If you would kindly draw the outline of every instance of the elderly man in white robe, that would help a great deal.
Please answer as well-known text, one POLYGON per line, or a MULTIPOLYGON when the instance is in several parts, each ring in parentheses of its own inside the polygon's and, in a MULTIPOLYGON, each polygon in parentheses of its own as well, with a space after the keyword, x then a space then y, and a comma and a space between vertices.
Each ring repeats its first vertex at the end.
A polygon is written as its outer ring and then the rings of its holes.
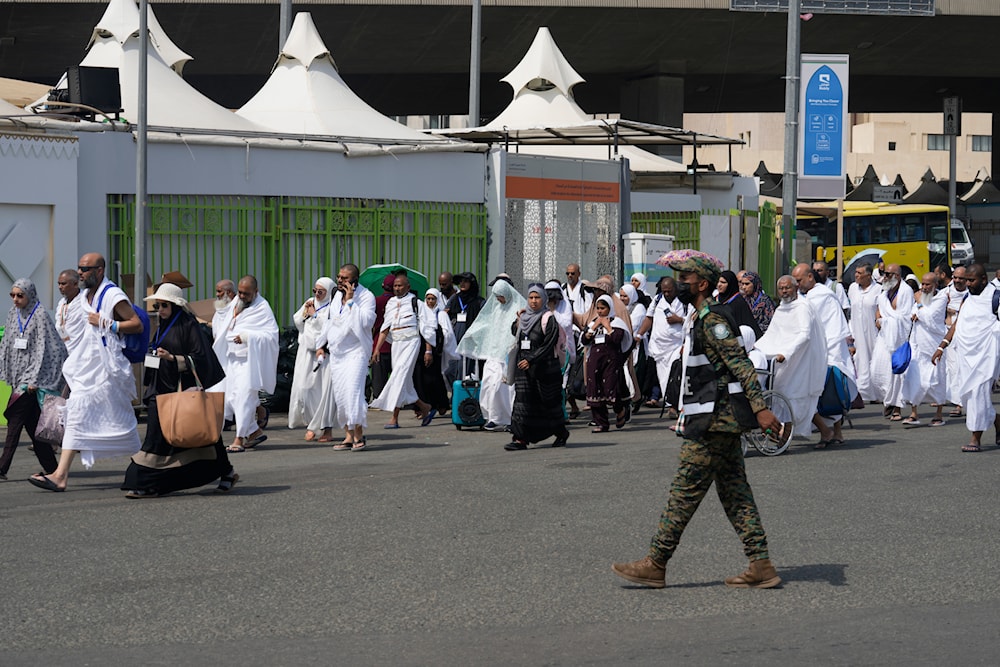
POLYGON ((857 373, 857 385, 860 396, 865 402, 872 402, 880 399, 872 384, 871 369, 871 361, 878 332, 875 322, 878 298, 881 293, 881 286, 874 282, 872 275, 872 265, 863 263, 854 269, 854 280, 848 291, 851 316, 849 324, 853 340, 854 362, 857 373))
POLYGON ((885 267, 881 293, 878 298, 878 306, 876 314, 876 326, 879 330, 872 358, 871 374, 873 386, 881 397, 885 408, 885 416, 892 421, 901 421, 902 394, 903 374, 894 374, 892 370, 892 355, 909 337, 912 327, 912 315, 914 304, 914 296, 912 288, 902 279, 901 268, 898 264, 890 264, 885 267))
MULTIPOLYGON (((776 361, 771 388, 787 398, 791 407, 795 433, 808 434, 811 430, 812 421, 816 411, 817 401, 823 390, 827 372, 827 357, 826 338, 819 320, 806 300, 798 298, 798 284, 792 276, 784 275, 777 282, 777 293, 780 300, 767 331, 754 346, 768 358, 776 361)), ((789 420, 788 416, 778 414, 778 418, 784 422, 789 420)))
POLYGON ((64 417, 65 429, 60 460, 56 471, 50 474, 35 474, 28 481, 41 489, 58 492, 65 491, 72 462, 78 451, 85 467, 90 469, 97 458, 131 456, 141 448, 132 401, 136 395, 135 379, 130 363, 124 356, 121 335, 142 333, 143 325, 125 293, 105 276, 106 261, 99 253, 88 253, 81 258, 78 269, 85 288, 80 297, 88 325, 79 343, 63 365, 63 375, 71 391, 65 407, 64 417))
POLYGON ((217 340, 224 330, 222 324, 233 301, 236 297, 237 290, 234 281, 227 279, 222 279, 215 284, 215 292, 216 298, 214 302, 215 311, 212 321, 213 340, 217 340))
POLYGON ((956 363, 958 384, 954 392, 966 409, 966 425, 971 434, 969 443, 962 447, 962 452, 980 452, 982 435, 992 422, 997 431, 994 442, 1000 447, 1000 419, 995 410, 992 399, 992 384, 1000 373, 1000 322, 997 315, 1000 298, 995 287, 989 284, 984 267, 979 264, 974 264, 967 269, 969 295, 965 300, 959 315, 932 356, 932 363, 939 361, 945 350, 949 350, 949 363, 956 363))
POLYGON ((491 283, 490 296, 474 322, 458 344, 459 355, 484 361, 479 400, 485 422, 484 429, 490 431, 508 431, 511 423, 514 395, 513 376, 507 374, 514 370, 507 368, 508 355, 517 342, 517 337, 511 332, 511 324, 518 318, 518 312, 526 308, 527 301, 513 286, 509 278, 499 277, 491 283))
POLYGON ((824 261, 817 261, 813 263, 812 267, 818 274, 820 283, 833 291, 837 299, 846 315, 850 310, 850 303, 849 298, 841 282, 830 277, 828 264, 824 261))
POLYGON ((316 340, 316 362, 332 370, 325 375, 322 397, 308 429, 314 433, 321 433, 318 442, 331 442, 333 428, 344 429, 344 440, 332 446, 335 451, 363 451, 368 445, 363 431, 367 426, 367 404, 365 398, 365 382, 368 372, 368 363, 372 350, 372 328, 376 318, 376 303, 374 294, 358 283, 360 271, 356 265, 348 263, 340 267, 336 280, 337 289, 332 294, 324 329, 316 340))
MULTIPOLYGON (((853 397, 857 395, 856 376, 848 345, 850 332, 846 319, 838 301, 832 291, 818 284, 816 273, 807 264, 799 264, 792 269, 792 276, 798 283, 799 291, 806 299, 821 325, 825 338, 827 354, 827 368, 836 367, 847 380, 849 396, 853 397)), ((820 449, 843 444, 842 426, 843 416, 825 417, 817 413, 813 418, 813 423, 820 432, 820 441, 813 448, 820 449)))
MULTIPOLYGON (((949 327, 955 322, 965 300, 969 295, 967 269, 963 266, 957 266, 951 276, 951 281, 943 290, 948 296, 947 316, 946 323, 949 327)), ((946 368, 948 391, 948 400, 956 406, 949 414, 953 417, 962 417, 962 403, 953 390, 959 386, 959 382, 957 374, 959 365, 953 358, 950 363, 946 363, 946 368)), ((946 359, 954 353, 946 351, 944 355, 946 359)))
POLYGON ((257 419, 257 409, 260 405, 259 392, 273 393, 276 382, 279 330, 270 305, 259 293, 257 279, 248 274, 237 283, 237 297, 232 301, 220 323, 218 331, 213 331, 215 338, 213 348, 226 374, 226 379, 213 389, 217 391, 222 384, 225 394, 225 417, 235 421, 236 435, 227 452, 238 453, 255 447, 267 439, 257 419))
POLYGON ((84 333, 88 327, 87 315, 82 304, 84 299, 80 297, 79 274, 75 269, 68 269, 61 272, 58 277, 57 282, 61 297, 56 307, 55 320, 56 328, 67 349, 70 354, 82 341, 84 333))
MULTIPOLYGON (((331 278, 323 276, 316 280, 312 290, 312 294, 293 315, 293 322, 299 333, 297 350, 289 401, 288 418, 288 429, 307 426, 312 419, 322 397, 324 382, 328 369, 324 364, 317 368, 317 341, 324 329, 330 314, 331 292, 336 284, 331 278)), ((316 438, 315 432, 307 429, 304 439, 309 442, 316 438)))
POLYGON ((393 282, 393 296, 386 303, 383 323, 372 356, 373 363, 379 363, 381 345, 388 340, 391 345, 392 369, 388 380, 381 393, 371 401, 370 407, 392 412, 392 419, 383 427, 389 429, 399 429, 398 418, 401 406, 415 404, 420 413, 422 427, 429 425, 430 406, 419 398, 413 382, 414 367, 420 358, 422 350, 431 350, 430 343, 425 343, 436 329, 436 316, 429 310, 424 302, 410 291, 410 283, 406 275, 398 275, 393 282))
POLYGON ((931 272, 922 276, 921 289, 917 292, 915 307, 912 315, 913 327, 911 338, 911 361, 903 376, 902 398, 904 403, 911 406, 911 414, 901 423, 912 426, 920 425, 918 406, 927 401, 936 407, 936 413, 930 422, 931 426, 944 426, 943 405, 946 399, 946 365, 943 357, 936 365, 930 360, 948 329, 945 322, 948 299, 945 293, 938 291, 935 274, 931 272))

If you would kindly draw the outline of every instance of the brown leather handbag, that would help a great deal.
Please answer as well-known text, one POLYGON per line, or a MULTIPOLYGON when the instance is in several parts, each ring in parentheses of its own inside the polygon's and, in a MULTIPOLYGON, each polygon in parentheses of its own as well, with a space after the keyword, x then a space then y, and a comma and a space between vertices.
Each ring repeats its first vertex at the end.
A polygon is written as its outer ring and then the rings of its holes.
POLYGON ((224 393, 205 392, 193 363, 188 360, 198 386, 183 390, 178 384, 178 392, 157 395, 156 402, 160 428, 164 438, 171 446, 181 448, 196 448, 215 444, 220 438, 224 423, 224 393))

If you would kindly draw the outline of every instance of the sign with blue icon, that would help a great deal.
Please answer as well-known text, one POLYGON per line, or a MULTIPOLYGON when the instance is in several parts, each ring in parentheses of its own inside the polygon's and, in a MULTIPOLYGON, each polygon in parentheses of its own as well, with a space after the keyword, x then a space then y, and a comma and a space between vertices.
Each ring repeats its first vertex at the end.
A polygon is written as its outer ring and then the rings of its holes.
POLYGON ((799 196, 803 198, 839 198, 844 196, 845 190, 847 140, 850 129, 847 122, 849 57, 845 54, 802 54, 799 124, 800 125, 799 180, 798 184, 799 196))

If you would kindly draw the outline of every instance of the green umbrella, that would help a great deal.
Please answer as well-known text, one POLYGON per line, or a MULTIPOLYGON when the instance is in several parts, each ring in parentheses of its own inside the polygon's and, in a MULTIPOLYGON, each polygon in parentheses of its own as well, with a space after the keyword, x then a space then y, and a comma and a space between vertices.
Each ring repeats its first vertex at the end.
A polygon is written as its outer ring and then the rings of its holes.
POLYGON ((388 275, 397 275, 401 272, 405 272, 411 287, 421 299, 430 285, 427 276, 413 269, 397 263, 391 264, 381 264, 369 266, 360 274, 359 282, 377 296, 383 293, 382 286, 383 279, 388 275))

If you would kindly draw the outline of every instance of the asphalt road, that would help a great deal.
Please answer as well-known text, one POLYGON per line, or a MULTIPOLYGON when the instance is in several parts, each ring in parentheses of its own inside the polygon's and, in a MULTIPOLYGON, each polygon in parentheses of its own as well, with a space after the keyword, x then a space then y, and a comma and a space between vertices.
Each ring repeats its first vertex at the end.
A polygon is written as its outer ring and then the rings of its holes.
POLYGON ((91 471, 76 467, 67 493, 43 492, 21 481, 38 468, 32 453, 19 449, 8 482, 0 482, 2 576, 0 654, 1 665, 359 665, 876 664, 885 665, 994 664, 1000 614, 1000 579, 992 568, 1000 547, 994 519, 1000 449, 965 455, 958 450, 968 437, 962 420, 937 428, 890 425, 873 406, 856 413, 844 447, 818 452, 802 439, 781 457, 748 456, 747 467, 784 587, 763 591, 727 589, 722 581, 746 567, 740 544, 713 494, 706 499, 668 565, 666 590, 637 589, 610 573, 610 562, 643 556, 667 494, 681 440, 646 410, 622 431, 595 435, 578 419, 567 448, 504 452, 505 434, 461 431, 442 418, 425 428, 407 416, 398 431, 382 430, 387 415, 373 411, 369 451, 347 453, 304 441, 275 417, 267 441, 258 450, 232 456, 242 479, 230 496, 213 495, 210 488, 149 500, 126 500, 118 488, 127 460, 102 461, 91 471))

